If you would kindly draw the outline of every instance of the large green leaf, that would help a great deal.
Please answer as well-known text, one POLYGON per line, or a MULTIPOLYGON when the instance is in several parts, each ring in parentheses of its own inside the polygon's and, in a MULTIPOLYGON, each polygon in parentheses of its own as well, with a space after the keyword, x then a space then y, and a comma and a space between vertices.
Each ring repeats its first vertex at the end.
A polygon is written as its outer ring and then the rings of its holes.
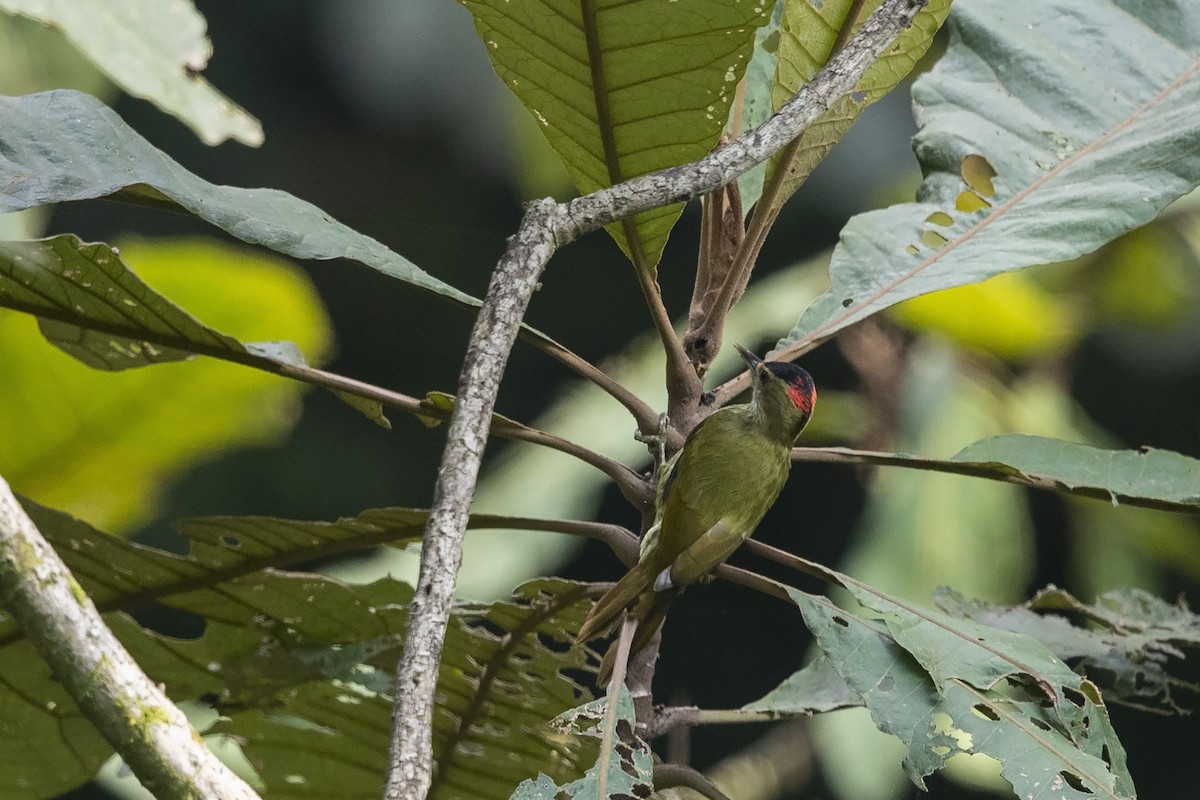
POLYGON ((978 281, 997 273, 1080 256, 1149 221, 1168 204, 1200 184, 1200 119, 1192 112, 1200 102, 1200 29, 1178 22, 1191 17, 1191 0, 1122 1, 1112 0, 958 0, 950 19, 950 45, 936 68, 913 85, 914 106, 921 129, 914 146, 928 176, 919 193, 920 201, 854 217, 844 230, 830 266, 832 288, 809 308, 777 348, 799 351, 896 302, 937 290, 978 281))
POLYGON ((149 287, 125 265, 117 249, 101 243, 85 243, 71 233, 33 241, 0 242, 0 305, 38 316, 44 335, 56 346, 93 368, 115 371, 155 363, 185 360, 199 353, 235 361, 254 362, 267 359, 260 354, 285 352, 285 348, 247 345, 207 327, 149 287))
MULTIPOLYGON (((861 694, 879 728, 900 738, 909 749, 903 763, 912 781, 922 787, 926 776, 945 766, 947 759, 960 753, 986 753, 1002 763, 1002 773, 1020 797, 1038 800, 1130 799, 1136 795, 1125 765, 1124 750, 1114 734, 1106 712, 1090 686, 1075 679, 1080 688, 1052 709, 1042 706, 1046 696, 1038 689, 1017 679, 991 689, 954 676, 936 682, 915 659, 884 630, 821 599, 795 592, 791 593, 828 660, 853 690, 861 694)), ((943 662, 958 661, 955 671, 969 670, 975 653, 956 646, 941 655, 943 662)))
MULTIPOLYGON (((176 555, 107 536, 80 522, 27 502, 29 512, 138 661, 177 700, 214 696, 229 721, 216 732, 239 734, 273 796, 288 797, 321 786, 321 796, 354 796, 365 780, 382 781, 387 746, 363 749, 366 740, 388 741, 392 706, 385 696, 401 649, 411 588, 389 579, 355 587, 318 575, 279 571, 281 565, 385 543, 401 544, 418 538, 427 513, 418 509, 382 509, 330 523, 251 518, 207 518, 183 522, 181 530, 193 544, 188 555, 176 555), (115 610, 159 601, 202 616, 206 624, 202 638, 183 641, 151 634, 115 610), (312 769, 314 752, 324 753, 319 772, 312 769)), ((521 586, 511 599, 492 604, 457 604, 447 636, 435 723, 435 755, 440 766, 434 797, 507 797, 521 780, 543 771, 562 781, 580 776, 594 749, 579 738, 553 732, 546 723, 589 697, 573 678, 594 668, 597 658, 590 650, 569 646, 588 609, 586 585, 546 579, 521 586)), ((25 743, 0 751, 0 775, 28 776, 30 797, 46 797, 50 779, 14 762, 35 747, 46 757, 33 766, 73 758, 79 765, 53 786, 57 791, 87 777, 106 753, 47 672, 5 616, 0 624, 0 706, 25 723, 20 734, 0 726, 0 737, 25 735, 25 743), (88 758, 70 756, 77 744, 88 758)), ((484 518, 475 524, 514 525, 514 520, 484 518)))
MULTIPOLYGON (((869 105, 882 98, 909 74, 928 49, 950 10, 951 0, 932 0, 915 17, 912 25, 900 35, 891 48, 865 72, 853 91, 836 100, 804 133, 796 142, 770 161, 766 181, 778 183, 772 190, 771 208, 777 210, 799 187, 869 105)), ((849 24, 854 31, 882 4, 882 0, 821 2, 814 0, 791 0, 785 3, 778 46, 777 65, 771 90, 772 105, 775 111, 817 74, 831 57, 841 29, 849 24), (854 20, 848 22, 847 17, 852 11, 857 12, 854 20)), ((749 207, 748 197, 742 200, 749 207)))
POLYGON ((18 97, 0 97, 0 213, 51 203, 109 197, 186 210, 247 242, 262 245, 297 258, 323 260, 342 258, 358 261, 385 274, 463 304, 478 305, 478 301, 435 278, 375 240, 337 222, 316 207, 283 191, 216 186, 190 173, 127 126, 121 118, 90 95, 63 90, 18 97))
MULTIPOLYGON (((0 358, 6 379, 0 385, 0 469, 20 492, 85 516, 110 529, 126 529, 151 514, 161 486, 180 471, 232 447, 273 442, 297 420, 302 384, 206 358, 156 369, 100 374, 45 346, 30 318, 0 310, 0 358)), ((125 241, 120 259, 106 245, 85 245, 71 235, 43 241, 0 243, 0 306, 16 306, 41 315, 56 343, 93 365, 116 369, 180 356, 177 347, 200 348, 234 359, 252 357, 237 341, 203 325, 157 294, 121 265, 127 259, 153 282, 224 330, 248 337, 288 335, 316 359, 331 348, 330 324, 313 287, 303 273, 274 254, 200 240, 125 241), (214 293, 210 287, 236 280, 237 292, 214 293), (69 322, 98 327, 102 331, 89 334, 69 322)))
MULTIPOLYGON (((595 747, 581 737, 553 730, 549 722, 589 697, 570 675, 589 669, 595 654, 569 646, 587 610, 585 585, 543 579, 518 587, 512 600, 455 609, 447 634, 438 687, 434 726, 434 755, 437 766, 429 796, 436 799, 507 798, 522 780, 541 773, 561 782, 579 777, 594 757, 595 747)), ((382 788, 391 723, 392 701, 378 692, 389 686, 402 643, 396 636, 379 639, 364 638, 329 653, 316 665, 330 680, 275 686, 271 695, 240 706, 236 703, 221 706, 228 719, 211 732, 236 736, 275 798, 308 797, 353 798, 378 795, 382 788)), ((285 657, 293 663, 284 670, 299 677, 306 654, 296 648, 285 657)), ((351 627, 348 638, 357 639, 360 632, 351 627)))
POLYGON ((1050 485, 1059 484, 1069 490, 1110 497, 1114 505, 1127 497, 1156 501, 1171 506, 1200 507, 1200 461, 1171 451, 1149 448, 1134 450, 1111 450, 1036 436, 1016 434, 989 438, 969 445, 953 457, 953 461, 990 467, 1033 481, 1050 485))
POLYGON ((62 30, 75 46, 127 92, 149 100, 192 127, 204 142, 215 145, 230 137, 255 147, 264 140, 260 123, 200 77, 213 51, 205 32, 205 22, 190 0, 163 3, 158 0, 0 0, 0 10, 25 16, 62 30))
MULTIPOLYGON (((772 2, 729 3, 724 0, 691 0, 684 4, 598 0, 532 0, 515 4, 502 0, 461 0, 475 17, 476 27, 498 74, 537 120, 583 194, 659 169, 696 160, 707 154, 721 134, 738 83, 749 59, 756 28, 767 21, 772 2)), ((682 207, 677 204, 638 215, 634 220, 608 227, 610 232, 637 266, 653 270, 682 207)))

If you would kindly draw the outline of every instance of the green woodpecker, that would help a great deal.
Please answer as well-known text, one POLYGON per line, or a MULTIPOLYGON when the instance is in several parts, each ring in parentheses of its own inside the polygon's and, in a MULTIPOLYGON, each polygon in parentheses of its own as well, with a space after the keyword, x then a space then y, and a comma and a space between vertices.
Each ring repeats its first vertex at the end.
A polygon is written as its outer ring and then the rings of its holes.
MULTIPOLYGON (((791 363, 764 361, 739 345, 734 345, 751 369, 752 397, 748 404, 728 406, 715 412, 693 430, 681 449, 660 472, 656 521, 642 541, 639 563, 596 603, 577 636, 578 643, 591 639, 611 629, 626 608, 638 624, 630 653, 636 653, 655 635, 673 598, 686 586, 708 575, 749 538, 784 486, 790 469, 790 450, 810 418, 816 398, 813 380, 807 371, 791 363)), ((601 667, 600 681, 607 681, 615 646, 601 667)))

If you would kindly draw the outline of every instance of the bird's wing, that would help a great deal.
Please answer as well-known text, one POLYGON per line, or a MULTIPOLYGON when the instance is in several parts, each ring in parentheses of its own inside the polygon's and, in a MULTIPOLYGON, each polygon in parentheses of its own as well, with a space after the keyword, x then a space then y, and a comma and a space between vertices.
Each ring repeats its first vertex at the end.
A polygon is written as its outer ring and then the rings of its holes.
MULTIPOLYGON (((723 520, 715 524, 679 554, 671 564, 669 573, 671 586, 678 587, 685 586, 703 577, 728 558, 748 537, 748 533, 730 529, 723 520)), ((659 588, 657 581, 655 587, 659 588)))

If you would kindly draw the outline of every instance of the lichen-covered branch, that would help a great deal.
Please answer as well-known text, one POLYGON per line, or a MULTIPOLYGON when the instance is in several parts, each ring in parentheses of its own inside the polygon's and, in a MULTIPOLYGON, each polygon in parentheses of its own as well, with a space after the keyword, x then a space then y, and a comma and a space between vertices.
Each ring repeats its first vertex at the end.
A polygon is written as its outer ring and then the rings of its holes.
POLYGON ((16 500, 7 483, 0 476, 0 604, 11 614, 84 714, 129 765, 142 784, 157 797, 202 800, 256 800, 258 795, 214 756, 191 727, 181 710, 148 678, 102 620, 95 606, 16 500))

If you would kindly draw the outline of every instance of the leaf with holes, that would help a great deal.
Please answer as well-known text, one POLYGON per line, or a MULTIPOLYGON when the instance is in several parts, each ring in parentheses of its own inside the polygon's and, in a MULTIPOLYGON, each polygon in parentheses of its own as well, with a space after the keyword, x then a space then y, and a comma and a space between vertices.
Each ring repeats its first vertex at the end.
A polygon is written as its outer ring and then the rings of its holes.
MULTIPOLYGON (((474 16, 476 28, 498 74, 537 120, 582 193, 589 193, 653 171, 700 159, 714 147, 727 119, 734 93, 750 56, 756 29, 767 21, 772 4, 764 2, 729 3, 722 0, 690 0, 685 4, 625 2, 621 0, 586 0, 582 3, 551 0, 511 3, 501 0, 461 0, 474 16)), ((669 234, 683 207, 678 204, 643 213, 607 229, 637 267, 653 271, 669 234)))
MULTIPOLYGON (((511 601, 455 607, 447 634, 437 692, 433 741, 436 766, 429 795, 431 800, 506 799, 525 778, 541 773, 561 782, 578 778, 594 757, 595 745, 580 736, 554 731, 549 721, 589 696, 571 676, 591 670, 596 655, 570 644, 587 611, 586 586, 549 579, 527 583, 516 590, 511 601)), ((399 636, 378 640, 362 640, 339 661, 335 652, 321 662, 326 679, 283 688, 244 706, 222 706, 226 719, 210 732, 236 736, 274 797, 356 798, 381 794, 391 722, 392 702, 386 695, 403 644, 399 636)), ((302 650, 292 649, 290 658, 304 657, 302 650)))
POLYGON ((552 777, 543 773, 522 783, 512 795, 511 800, 557 800, 561 798, 628 798, 649 797, 652 793, 652 758, 648 745, 638 737, 632 747, 627 742, 635 722, 633 701, 628 689, 622 684, 618 696, 616 714, 617 727, 625 734, 606 736, 605 720, 609 699, 602 699, 568 710, 554 721, 563 731, 576 736, 594 737, 600 741, 601 750, 594 765, 580 778, 565 785, 557 785, 552 777), (606 754, 604 750, 606 740, 610 743, 606 754))
POLYGON ((151 0, 0 0, 0 10, 22 15, 63 31, 72 43, 117 84, 132 95, 147 99, 193 128, 204 142, 215 146, 229 137, 256 147, 264 141, 260 123, 218 91, 201 76, 212 53, 212 45, 205 33, 205 21, 190 1, 165 4, 151 0))
POLYGON ((913 86, 914 108, 921 129, 913 144, 927 176, 918 195, 922 202, 861 214, 845 226, 830 265, 831 289, 811 305, 776 349, 796 353, 897 302, 937 290, 979 281, 1006 271, 1076 258, 1153 219, 1165 206, 1200 184, 1200 121, 1193 112, 1200 102, 1200 29, 1178 23, 1190 16, 1190 0, 1132 3, 1109 0, 959 0, 949 20, 950 44, 939 64, 913 86))
MULTIPOLYGON (((313 748, 342 754, 322 766, 332 788, 321 796, 352 796, 362 777, 362 741, 375 735, 386 743, 391 728, 391 703, 377 695, 388 692, 401 649, 411 588, 389 579, 354 587, 320 575, 280 571, 281 566, 381 544, 418 540, 428 512, 418 509, 380 509, 331 523, 232 517, 189 520, 179 526, 193 548, 182 556, 108 537, 83 523, 25 501, 29 512, 141 665, 178 700, 215 696, 230 722, 223 732, 247 731, 250 757, 262 766, 273 796, 302 791, 288 776, 308 774, 313 748), (118 610, 157 601, 204 617, 206 633, 197 640, 176 640, 149 634, 118 610)), ((520 781, 541 771, 566 781, 582 774, 594 751, 586 741, 553 732, 546 723, 589 697, 575 680, 595 669, 596 653, 570 645, 589 606, 585 585, 548 579, 519 586, 511 600, 488 604, 458 604, 453 611, 439 685, 435 754, 442 771, 435 797, 507 797, 520 781), (489 787, 481 794, 463 794, 463 787, 489 787)), ((0 708, 25 721, 22 744, 0 750, 0 787, 9 776, 34 776, 32 786, 43 786, 36 770, 43 760, 17 764, 33 748, 66 762, 73 747, 90 756, 78 770, 59 771, 81 781, 108 753, 77 720, 77 713, 7 617, 0 617, 0 708)), ((386 746, 371 751, 381 759, 371 773, 378 783, 384 773, 386 746)), ((472 524, 515 527, 511 519, 480 517, 472 524)), ((55 792, 71 787, 55 782, 55 792)))
POLYGON ((850 688, 862 695, 878 728, 897 737, 908 747, 903 765, 911 780, 923 789, 925 777, 944 767, 948 759, 960 753, 983 753, 1001 761, 1001 773, 1019 796, 1028 800, 1133 800, 1135 791, 1125 763, 1125 753, 1091 687, 1072 696, 1057 713, 1044 707, 1041 691, 1020 680, 1009 680, 994 689, 983 689, 952 676, 938 687, 912 656, 875 623, 833 607, 825 600, 797 592, 790 592, 822 651, 850 688))
POLYGON ((965 682, 980 689, 991 690, 1007 678, 1026 678, 1039 688, 1054 710, 1062 708, 1066 697, 1073 697, 1084 691, 1083 679, 1039 641, 1026 635, 987 626, 914 605, 888 595, 848 576, 838 575, 839 582, 859 603, 880 615, 892 638, 912 656, 932 679, 938 691, 943 691, 951 681, 965 682))
MULTIPOLYGON (((799 138, 770 161, 766 179, 769 187, 769 207, 763 213, 775 213, 795 192, 865 110, 897 86, 913 69, 928 49, 950 10, 950 0, 931 0, 915 17, 912 25, 901 34, 891 48, 867 70, 851 92, 837 99, 799 138)), ((781 23, 776 66, 771 85, 772 108, 776 111, 818 73, 831 57, 842 28, 848 24, 856 31, 881 4, 882 0, 823 2, 800 0, 780 4, 784 9, 781 23), (847 17, 853 11, 856 19, 848 22, 847 17)), ((747 207, 756 198, 742 198, 747 207)))
MULTIPOLYGON (((190 545, 187 555, 171 553, 107 535, 84 522, 26 499, 23 506, 101 612, 128 610, 148 602, 161 603, 231 625, 255 625, 255 615, 288 616, 274 608, 298 601, 289 589, 277 588, 265 593, 263 580, 272 581, 276 571, 297 564, 387 545, 402 547, 420 541, 428 514, 426 509, 394 508, 373 509, 334 521, 300 521, 258 516, 215 516, 182 520, 175 526, 190 545)), ((390 623, 382 623, 378 612, 358 603, 354 608, 344 607, 337 618, 313 614, 291 614, 295 634, 336 642, 342 632, 357 630, 376 637, 391 631, 390 623)), ((310 590, 300 585, 305 605, 336 602, 347 591, 339 583, 312 576, 315 582, 310 590)), ((475 514, 468 521, 469 529, 522 528, 521 520, 503 516, 475 514)), ((0 650, 23 638, 11 619, 0 614, 0 650)))
POLYGON ((334 220, 318 208, 283 191, 214 185, 192 174, 141 137, 98 100, 80 92, 61 90, 19 97, 0 97, 0 212, 15 211, 45 204, 99 198, 112 198, 192 213, 243 241, 261 245, 296 258, 322 260, 346 258, 458 303, 476 307, 479 301, 425 272, 375 240, 334 220))
POLYGON ((1125 589, 1107 593, 1089 606, 1056 587, 1041 591, 1030 603, 1009 607, 970 600, 945 587, 934 598, 945 612, 992 627, 1021 633, 1041 641, 1059 657, 1073 661, 1089 678, 1125 701, 1139 704, 1154 703, 1167 711, 1181 712, 1172 695, 1172 689, 1182 688, 1200 692, 1200 686, 1171 675, 1168 668, 1172 661, 1185 659, 1185 648, 1200 649, 1200 618, 1181 603, 1171 605, 1138 589, 1125 589), (1089 624, 1078 624, 1055 610, 1080 617, 1089 624))

